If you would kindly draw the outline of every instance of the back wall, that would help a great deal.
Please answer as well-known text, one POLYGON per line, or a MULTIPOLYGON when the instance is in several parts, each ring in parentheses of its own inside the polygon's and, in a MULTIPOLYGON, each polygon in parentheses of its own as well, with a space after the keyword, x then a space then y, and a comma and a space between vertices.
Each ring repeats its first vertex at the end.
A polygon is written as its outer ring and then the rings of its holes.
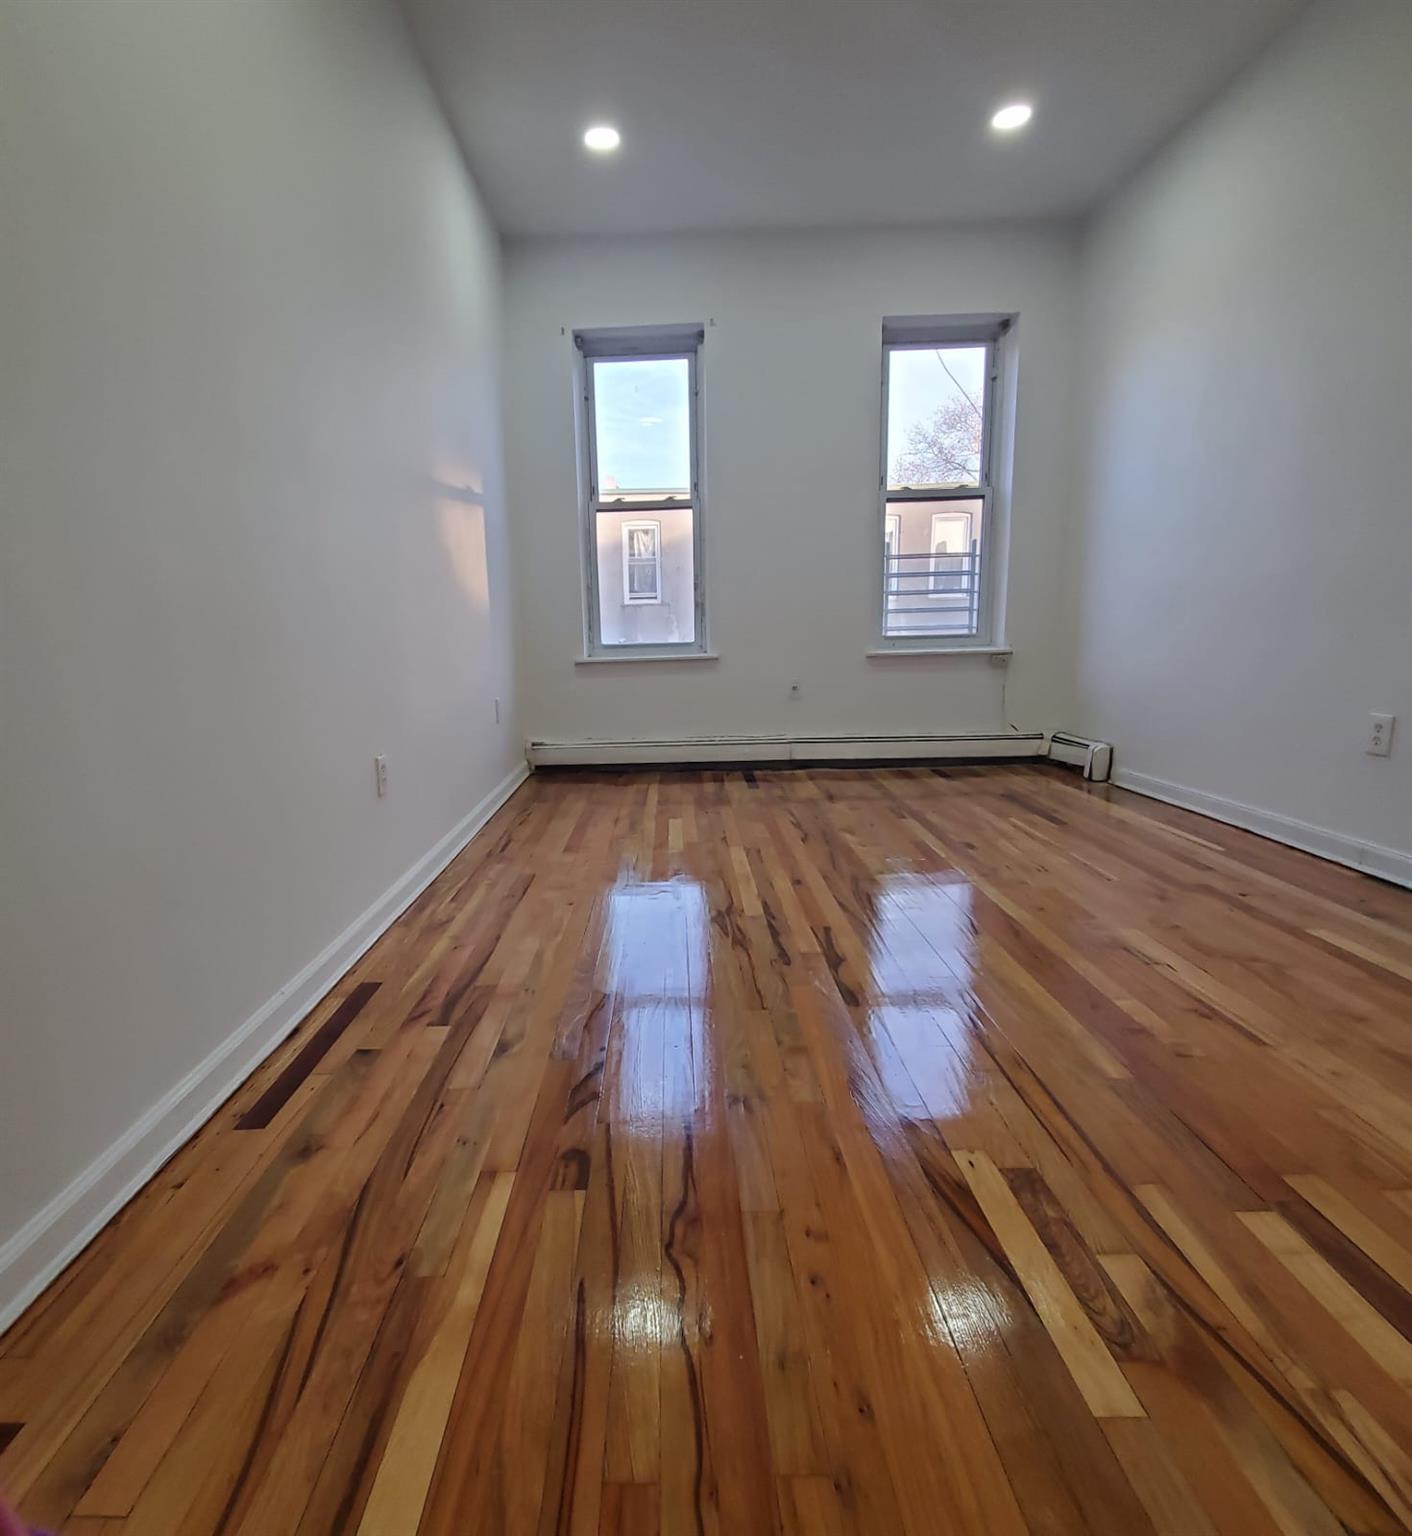
POLYGON ((1059 588, 1070 514, 1076 241, 1064 227, 980 229, 511 243, 506 252, 507 455, 525 727, 534 738, 572 740, 714 735, 944 732, 1063 724, 1071 684, 1061 630, 1070 611, 1059 588), (1018 312, 1018 380, 1007 639, 1015 653, 1007 667, 980 655, 869 659, 876 637, 881 331, 883 315, 1018 312), (714 661, 636 661, 575 665, 582 648, 582 593, 572 334, 577 327, 707 323, 702 360, 707 604, 714 661))

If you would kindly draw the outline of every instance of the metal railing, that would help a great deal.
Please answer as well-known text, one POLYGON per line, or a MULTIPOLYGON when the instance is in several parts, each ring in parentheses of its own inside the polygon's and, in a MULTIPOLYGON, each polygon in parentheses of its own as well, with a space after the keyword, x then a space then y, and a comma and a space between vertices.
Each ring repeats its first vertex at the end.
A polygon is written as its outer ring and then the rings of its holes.
POLYGON ((884 632, 889 635, 908 634, 968 635, 977 632, 981 586, 981 560, 978 545, 973 543, 970 552, 954 554, 917 553, 884 555, 884 632))

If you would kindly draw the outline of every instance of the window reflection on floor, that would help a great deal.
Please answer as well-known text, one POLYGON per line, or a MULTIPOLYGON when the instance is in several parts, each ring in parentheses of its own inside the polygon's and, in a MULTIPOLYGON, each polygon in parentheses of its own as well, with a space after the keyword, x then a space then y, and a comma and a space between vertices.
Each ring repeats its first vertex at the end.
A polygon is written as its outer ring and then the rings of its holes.
POLYGON ((978 1061, 974 1035, 965 1018, 971 1005, 968 994, 975 937, 971 914, 973 890, 964 883, 944 883, 926 874, 900 873, 882 876, 875 890, 869 950, 872 972, 867 1019, 880 1046, 874 1055, 889 1093, 917 1119, 944 1119, 967 1113, 986 1060, 978 1061))
POLYGON ((669 1300, 661 1224, 666 1174, 664 1148, 672 1146, 672 1167, 679 1168, 684 1149, 706 1120, 711 1097, 715 1055, 709 1016, 707 904, 703 887, 690 879, 620 884, 610 891, 600 973, 612 1013, 601 1106, 607 1118, 611 1197, 615 1207, 615 1280, 609 1325, 615 1345, 615 1371, 638 1379, 638 1389, 652 1396, 659 1347, 682 1330, 680 1296, 669 1300))
POLYGON ((683 879, 618 885, 609 895, 605 982, 615 1007, 614 1050, 608 1064, 615 1119, 623 1130, 658 1136, 660 1116, 689 1116, 706 1103, 713 1066, 710 1036, 705 1027, 708 1001, 708 911, 704 888, 697 881, 683 879))

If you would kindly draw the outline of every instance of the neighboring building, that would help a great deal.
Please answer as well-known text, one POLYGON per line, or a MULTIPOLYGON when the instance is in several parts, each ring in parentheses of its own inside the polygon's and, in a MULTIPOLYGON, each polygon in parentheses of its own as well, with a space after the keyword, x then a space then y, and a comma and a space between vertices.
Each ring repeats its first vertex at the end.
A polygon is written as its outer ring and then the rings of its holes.
POLYGON ((885 633, 896 635, 910 632, 968 634, 975 632, 980 568, 979 556, 983 502, 978 500, 894 501, 886 506, 884 531, 886 586, 885 633))
POLYGON ((600 512, 597 522, 599 605, 602 642, 606 645, 690 643, 695 637, 693 513, 690 507, 636 513, 630 510, 600 512))

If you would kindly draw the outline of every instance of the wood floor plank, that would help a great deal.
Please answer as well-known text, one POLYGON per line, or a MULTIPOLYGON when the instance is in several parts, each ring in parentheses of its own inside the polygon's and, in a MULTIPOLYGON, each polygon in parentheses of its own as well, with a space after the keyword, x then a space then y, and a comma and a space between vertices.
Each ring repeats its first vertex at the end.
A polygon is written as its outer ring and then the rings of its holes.
POLYGON ((1212 1348, 1140 1259, 1132 1255, 1113 1255, 1102 1261, 1158 1346, 1159 1362, 1133 1362, 1124 1368, 1204 1516, 1223 1533, 1249 1532, 1251 1536, 1271 1536, 1301 1522, 1338 1529, 1306 1488, 1271 1433, 1222 1373, 1217 1340, 1212 1348))
POLYGON ((1177 1467, 1158 1430, 1148 1421, 1129 1418, 1111 1418, 1104 1421, 1104 1431, 1150 1517, 1158 1536, 1216 1536, 1216 1529, 1193 1496, 1191 1488, 1177 1467))
POLYGON ((559 1366, 573 1320, 573 1279, 585 1195, 576 1191, 555 1191, 547 1197, 517 1351, 506 1387, 506 1409, 501 1429, 499 1500, 505 1536, 533 1536, 538 1527, 553 1420, 559 1366))
POLYGON ((74 1536, 461 1536, 1023 1536, 1393 1536, 1412 1527, 1412 896, 1240 831, 1039 765, 801 768, 537 774, 0 1341, 0 1484, 32 1521, 74 1536))
POLYGON ((957 1161, 1090 1408, 1096 1418, 1142 1418, 1145 1413, 1083 1307, 1045 1247, 997 1167, 981 1152, 958 1152, 957 1161))
MULTIPOLYGON (((1332 1183, 1316 1174, 1293 1174, 1286 1177, 1293 1189, 1360 1249, 1408 1296, 1412 1296, 1412 1252, 1402 1245, 1362 1207, 1332 1183)), ((1388 1207, 1385 1219, 1394 1217, 1394 1211, 1388 1207)))
POLYGON ((600 1536, 660 1536, 661 1526, 660 1493, 656 1483, 638 1484, 609 1483, 604 1486, 599 1528, 600 1536))
POLYGON ((379 982, 360 982, 319 1030, 312 1035, 279 1075, 237 1122, 238 1130, 262 1130, 267 1128, 274 1117, 376 993, 379 982))
POLYGON ((776 1212, 748 1213, 745 1226, 753 1307, 775 1469, 781 1475, 822 1474, 828 1467, 807 1341, 801 1318, 798 1291, 782 1220, 776 1212))
POLYGON ((395 1536, 399 1532, 417 1532, 457 1383, 514 1180, 514 1174, 489 1175, 469 1207, 460 1261, 447 1278, 453 1288, 447 1310, 413 1373, 400 1406, 358 1529, 360 1536, 395 1536))
POLYGON ((1327 1262, 1281 1214, 1275 1211, 1237 1212, 1239 1220, 1279 1259, 1311 1294, 1368 1354, 1404 1386, 1412 1385, 1412 1344, 1327 1262))

